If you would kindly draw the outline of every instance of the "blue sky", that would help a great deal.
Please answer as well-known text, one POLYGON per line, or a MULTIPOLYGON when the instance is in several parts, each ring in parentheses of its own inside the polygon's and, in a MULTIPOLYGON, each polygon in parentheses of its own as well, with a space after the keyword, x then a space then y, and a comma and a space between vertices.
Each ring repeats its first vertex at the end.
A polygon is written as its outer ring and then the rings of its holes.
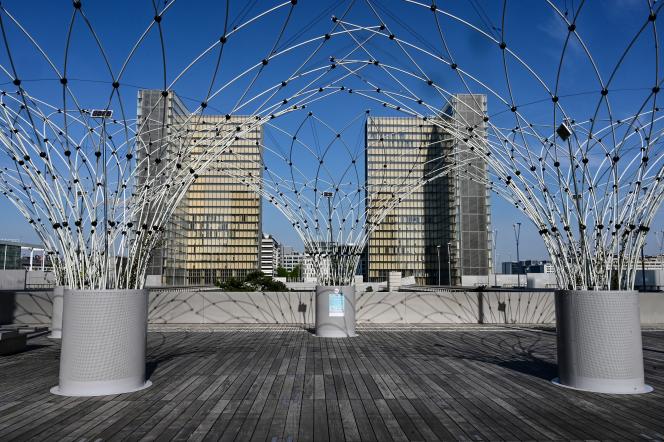
MULTIPOLYGON (((191 61, 225 34, 229 34, 219 70, 214 74, 220 45, 194 64, 172 87, 193 111, 203 101, 209 102, 207 113, 232 113, 237 103, 289 77, 299 61, 312 54, 321 40, 303 46, 271 61, 256 78, 252 70, 211 100, 208 95, 275 50, 279 51, 295 43, 333 32, 332 37, 307 64, 312 68, 329 65, 329 57, 343 57, 356 43, 351 34, 361 40, 372 35, 361 31, 335 36, 344 29, 331 21, 331 15, 344 16, 344 26, 377 26, 382 22, 398 37, 437 54, 446 55, 430 9, 396 0, 372 2, 375 12, 364 1, 299 1, 297 7, 282 6, 235 33, 231 29, 280 3, 271 1, 231 1, 228 15, 224 2, 175 1, 161 19, 165 51, 163 58, 159 32, 155 26, 137 48, 120 81, 120 94, 109 102, 117 116, 124 112, 125 118, 135 118, 136 91, 140 88, 161 88, 172 83, 191 61), (286 23, 285 30, 275 46, 275 41, 286 23)), ((68 53, 68 83, 83 107, 105 107, 111 95, 113 79, 85 22, 78 16, 72 31, 69 52, 65 50, 73 9, 69 1, 42 1, 37 8, 32 2, 12 2, 3 4, 45 51, 61 73, 68 53)), ((499 38, 502 31, 511 50, 520 55, 548 86, 555 84, 558 64, 568 28, 545 2, 508 2, 503 21, 502 1, 439 2, 442 9, 499 38)), ((617 55, 648 16, 646 0, 588 0, 577 21, 577 29, 589 48, 603 77, 611 74, 617 55)), ((115 75, 155 15, 151 2, 83 2, 83 11, 100 40, 115 75)), ((501 97, 509 96, 500 49, 486 38, 440 13, 439 22, 458 66, 481 80, 501 97)), ((612 84, 611 95, 614 115, 619 119, 635 113, 649 88, 656 82, 651 34, 638 41, 612 84)), ((57 75, 5 14, 2 15, 16 68, 28 93, 60 107, 63 93, 57 75)), ((572 116, 580 121, 591 117, 600 95, 594 73, 581 45, 573 38, 561 69, 559 93, 572 116)), ((498 262, 515 256, 512 223, 522 222, 521 257, 546 258, 546 252, 534 226, 509 204, 496 196, 492 197, 494 228, 498 229, 498 262)), ((523 67, 511 62, 509 76, 515 102, 531 122, 551 125, 551 105, 544 90, 523 67)), ((340 128, 365 108, 376 114, 397 114, 358 95, 335 94, 332 98, 311 104, 308 109, 330 124, 340 128)), ((385 38, 371 38, 365 49, 348 58, 372 58, 415 72, 412 63, 404 60, 399 48, 385 38)), ((415 55, 418 64, 437 85, 452 92, 466 92, 466 86, 451 69, 420 53, 415 55)), ((32 229, 8 202, 2 199, 0 236, 35 241, 32 229)), ((271 206, 265 203, 264 230, 275 235, 283 243, 299 245, 299 241, 289 222, 271 206)), ((509 128, 509 110, 494 97, 489 96, 489 113, 497 123, 509 128)), ((432 106, 442 106, 441 98, 421 81, 405 84, 432 106)), ((397 90, 401 87, 376 68, 366 68, 361 79, 380 82, 385 89, 397 90)), ((302 78, 285 87, 275 98, 291 94, 307 80, 302 78)), ((286 130, 294 130, 300 116, 277 122, 286 130)), ((571 10, 580 2, 553 1, 560 11, 571 10)), ((359 78, 351 78, 338 84, 360 89, 364 83, 359 78)), ((5 74, 0 83, 7 91, 16 90, 5 74)), ((652 231, 662 230, 661 213, 653 224, 652 231)), ((8 70, 7 52, 0 54, 0 63, 8 70)), ((361 135, 359 126, 347 138, 354 140, 361 135)), ((651 254, 658 248, 652 239, 646 250, 651 254)), ((471 83, 472 91, 486 93, 486 89, 471 83)), ((320 83, 332 82, 335 77, 327 75, 320 83)), ((252 112, 251 104, 238 112, 252 112)))

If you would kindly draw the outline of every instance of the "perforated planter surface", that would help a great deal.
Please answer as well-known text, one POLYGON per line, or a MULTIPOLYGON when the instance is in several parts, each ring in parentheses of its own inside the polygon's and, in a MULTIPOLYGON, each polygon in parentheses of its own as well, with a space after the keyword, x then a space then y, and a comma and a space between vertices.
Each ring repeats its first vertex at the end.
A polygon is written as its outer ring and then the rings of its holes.
POLYGON ((559 376, 554 382, 566 387, 599 393, 628 394, 646 393, 653 389, 644 383, 643 355, 639 308, 639 296, 637 291, 582 291, 560 290, 555 293, 556 306, 558 370, 559 376))
POLYGON ((321 337, 351 337, 356 336, 355 329, 355 286, 316 286, 316 313, 315 318, 316 332, 316 336, 321 337))
POLYGON ((53 290, 52 317, 51 332, 48 337, 54 339, 60 339, 62 335, 62 325, 63 303, 63 299, 64 287, 60 286, 56 286, 53 290))
POLYGON ((59 385, 51 389, 52 393, 68 396, 98 396, 133 392, 147 387, 152 384, 145 379, 145 364, 147 321, 147 290, 76 290, 64 289, 64 298, 62 344, 60 362, 59 385))

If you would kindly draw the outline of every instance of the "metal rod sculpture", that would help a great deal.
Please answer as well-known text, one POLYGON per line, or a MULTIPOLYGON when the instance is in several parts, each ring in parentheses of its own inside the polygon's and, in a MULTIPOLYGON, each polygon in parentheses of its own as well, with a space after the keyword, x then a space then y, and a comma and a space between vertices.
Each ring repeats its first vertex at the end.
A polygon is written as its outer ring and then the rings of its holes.
POLYGON ((269 62, 308 45, 319 47, 325 39, 321 36, 291 45, 284 45, 284 32, 297 1, 279 3, 247 19, 248 10, 242 14, 244 21, 231 26, 228 6, 222 36, 200 53, 168 83, 162 20, 176 3, 170 1, 159 11, 155 5, 154 17, 116 70, 81 1, 74 1, 72 17, 68 27, 63 66, 59 67, 20 21, 0 6, 0 24, 7 57, 1 62, 2 71, 16 89, 0 91, 0 146, 3 164, 0 174, 0 190, 32 225, 52 257, 57 273, 66 285, 75 288, 105 289, 142 287, 152 251, 161 240, 165 226, 189 186, 210 163, 239 137, 269 120, 299 107, 289 103, 314 92, 302 88, 273 101, 290 80, 318 75, 322 68, 306 71, 302 63, 285 78, 256 93, 254 85, 269 62), (162 58, 159 63, 163 76, 158 99, 135 119, 129 117, 121 90, 123 78, 150 32, 159 35, 162 58), (221 63, 228 40, 280 10, 288 10, 281 29, 265 58, 220 81, 221 63), (74 29, 79 22, 95 44, 110 80, 106 86, 97 90, 100 104, 96 110, 85 109, 74 87, 78 80, 67 78, 67 72, 72 69, 70 53, 75 40, 74 29), (57 106, 30 94, 22 80, 19 65, 15 62, 16 52, 7 36, 11 32, 19 36, 51 74, 62 95, 57 106), (218 51, 217 62, 210 75, 209 88, 195 111, 172 115, 173 89, 213 51, 218 51), (252 116, 233 133, 216 134, 205 140, 192 140, 189 127, 205 120, 205 109, 222 97, 235 101, 228 115, 247 111, 252 116), (238 96, 223 95, 234 87, 238 96), (243 79, 249 83, 243 87, 236 87, 243 79), (199 144, 207 149, 200 153, 199 144))
MULTIPOLYGON (((120 88, 124 73, 149 32, 163 32, 162 19, 176 2, 166 3, 137 41, 119 69, 114 71, 80 1, 74 2, 72 25, 79 20, 88 28, 108 67, 110 99, 96 117, 87 114, 77 100, 67 76, 67 56, 61 70, 15 17, 3 7, 0 12, 7 57, 2 63, 3 72, 17 89, 3 94, 2 145, 11 166, 3 170, 4 189, 30 221, 44 224, 35 227, 48 248, 60 254, 70 286, 141 287, 150 253, 172 211, 193 179, 233 142, 232 136, 218 138, 215 148, 197 157, 187 156, 193 147, 185 132, 189 120, 201 117, 212 101, 246 80, 229 113, 256 116, 255 122, 240 128, 237 136, 257 125, 345 91, 394 111, 429 120, 459 142, 471 158, 484 158, 493 176, 484 183, 524 213, 538 229, 551 256, 561 287, 573 289, 633 288, 639 252, 662 199, 661 119, 657 102, 661 84, 656 19, 661 6, 644 2, 641 19, 614 57, 595 57, 577 24, 594 11, 583 1, 574 11, 564 10, 550 0, 541 8, 560 25, 553 38, 563 47, 553 62, 542 67, 528 59, 536 51, 519 41, 521 35, 510 27, 511 6, 505 1, 500 10, 501 23, 493 25, 484 13, 476 17, 437 5, 408 0, 388 6, 368 0, 360 6, 353 4, 334 17, 327 33, 302 38, 307 27, 289 39, 284 37, 297 1, 280 3, 229 29, 227 22, 220 38, 199 54, 169 83, 164 65, 161 89, 166 96, 204 59, 217 50, 220 61, 228 40, 278 10, 289 11, 273 44, 261 59, 223 82, 216 81, 220 63, 213 70, 209 88, 197 109, 182 122, 143 146, 141 139, 142 124, 120 114, 115 125, 103 111, 122 110, 120 88), (62 106, 49 106, 24 89, 6 30, 10 24, 53 71, 64 96, 62 106), (485 70, 462 58, 468 51, 458 47, 457 34, 479 39, 499 58, 503 81, 487 78, 485 70), (458 100, 454 119, 434 118, 461 92, 488 97, 491 114, 485 116, 471 101, 458 100), (257 85, 262 72, 278 60, 290 58, 289 74, 270 85, 257 85), (644 78, 632 57, 645 47, 653 53, 653 78, 644 78), (398 8, 416 11, 422 18, 416 31, 398 17, 398 8), (585 64, 586 71, 568 81, 571 51, 577 51, 576 65, 585 64), (334 53, 326 64, 318 64, 324 49, 337 40, 334 53), (152 149, 175 152, 157 167, 152 149), (77 166, 62 173, 55 166, 71 161, 77 166), (69 133, 71 123, 79 126, 78 133, 69 133), (613 107, 616 100, 621 109, 618 117, 613 107), (85 141, 80 150, 73 149, 80 140, 85 141), (579 92, 570 85, 588 88, 579 92), (144 180, 136 170, 147 172, 144 180)), ((537 31, 535 26, 519 23, 530 39, 537 31)))
MULTIPOLYGON (((657 101, 662 81, 658 65, 659 49, 656 19, 662 6, 644 3, 634 31, 629 31, 624 47, 606 60, 609 76, 602 74, 599 61, 593 55, 576 24, 584 14, 594 12, 583 2, 570 14, 548 1, 545 6, 557 22, 563 24, 561 52, 551 72, 543 72, 528 64, 528 58, 517 50, 518 42, 510 43, 508 3, 502 5, 500 26, 488 28, 436 5, 407 0, 431 16, 430 22, 439 37, 439 47, 432 47, 431 41, 416 44, 397 35, 383 17, 391 12, 374 1, 367 3, 381 27, 362 27, 366 32, 392 42, 393 58, 409 62, 408 67, 377 60, 372 49, 365 42, 357 41, 358 46, 378 68, 404 85, 403 92, 387 94, 374 84, 373 98, 381 93, 400 103, 397 110, 423 119, 440 111, 396 78, 400 75, 424 82, 446 101, 453 93, 437 82, 421 67, 432 60, 447 68, 463 93, 486 94, 493 103, 492 115, 481 115, 471 101, 460 101, 459 119, 433 121, 464 144, 476 155, 486 159, 491 175, 487 183, 497 194, 514 204, 537 228, 549 252, 561 288, 601 290, 633 288, 640 252, 651 223, 664 197, 663 177, 662 122, 657 101), (460 60, 462 51, 455 51, 443 22, 488 42, 501 55, 504 84, 490 84, 479 74, 466 69, 460 60), (590 71, 585 78, 574 77, 577 84, 596 89, 572 93, 561 75, 567 71, 573 45, 590 71), (643 44, 653 55, 652 77, 642 79, 640 57, 627 62, 643 44), (626 88, 615 87, 622 108, 617 117, 610 98, 612 87, 617 84, 626 88), (486 137, 477 135, 478 120, 486 124, 486 137), (518 98, 526 95, 526 103, 520 103, 518 98), (546 111, 550 117, 542 121, 546 111)), ((341 19, 342 28, 351 29, 363 26, 341 19)), ((358 72, 365 84, 373 85, 368 75, 358 72)), ((340 59, 338 65, 355 61, 340 59)))

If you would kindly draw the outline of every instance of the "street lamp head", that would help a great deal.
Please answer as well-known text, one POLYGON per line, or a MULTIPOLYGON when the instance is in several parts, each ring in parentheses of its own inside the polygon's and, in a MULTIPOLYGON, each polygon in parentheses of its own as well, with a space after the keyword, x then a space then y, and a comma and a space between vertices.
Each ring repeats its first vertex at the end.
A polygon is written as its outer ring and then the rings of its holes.
POLYGON ((96 109, 91 111, 91 114, 92 118, 103 118, 103 119, 107 118, 111 118, 112 116, 113 111, 109 109, 96 109))

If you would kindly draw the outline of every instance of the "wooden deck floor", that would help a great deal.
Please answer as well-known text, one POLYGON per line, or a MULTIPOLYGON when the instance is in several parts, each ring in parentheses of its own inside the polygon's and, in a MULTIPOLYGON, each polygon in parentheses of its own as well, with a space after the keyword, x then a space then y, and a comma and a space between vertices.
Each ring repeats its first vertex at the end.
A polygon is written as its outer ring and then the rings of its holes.
POLYGON ((138 393, 98 398, 67 398, 51 395, 48 389, 57 384, 59 345, 43 337, 31 340, 31 349, 18 355, 0 357, 0 439, 109 440, 131 439, 186 440, 401 440, 443 440, 466 439, 501 440, 584 439, 664 439, 664 331, 644 331, 646 378, 656 392, 638 396, 613 396, 584 393, 556 387, 548 381, 555 376, 555 335, 550 332, 519 329, 483 328, 431 330, 362 329, 359 337, 351 339, 320 339, 294 327, 275 327, 263 330, 235 329, 213 332, 150 332, 149 337, 149 369, 154 386, 138 393))

